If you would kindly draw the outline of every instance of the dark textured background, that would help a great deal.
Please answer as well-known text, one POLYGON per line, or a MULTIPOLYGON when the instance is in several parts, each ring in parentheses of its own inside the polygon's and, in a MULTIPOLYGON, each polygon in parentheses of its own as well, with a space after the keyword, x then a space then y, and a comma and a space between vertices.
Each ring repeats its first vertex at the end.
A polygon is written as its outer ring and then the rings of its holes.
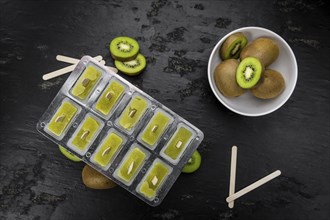
POLYGON ((122 1, 18 1, 0 0, 0 75, 1 79, 0 154, 0 219, 184 219, 312 219, 321 220, 330 218, 329 209, 329 136, 329 56, 330 16, 327 5, 322 1, 283 0, 273 1, 192 1, 186 0, 122 1), (191 175, 181 175, 161 205, 155 208, 150 207, 119 187, 111 190, 97 191, 85 188, 81 180, 82 163, 73 163, 64 158, 54 144, 37 133, 35 124, 67 78, 63 76, 47 82, 42 81, 41 77, 44 73, 66 66, 54 60, 57 53, 79 58, 84 55, 103 55, 110 66, 113 62, 109 55, 108 46, 110 40, 119 35, 132 36, 140 42, 142 53, 147 57, 148 67, 140 76, 127 79, 188 120, 204 131, 205 139, 200 149, 203 159, 201 170, 191 175), (207 77, 207 61, 213 47, 222 36, 233 30, 245 26, 260 26, 275 31, 289 43, 295 53, 299 68, 299 77, 295 91, 287 103, 277 111, 266 116, 253 118, 241 116, 231 112, 219 103, 209 88, 207 77), (233 210, 228 209, 225 200, 228 193, 230 154, 230 147, 234 144, 239 145, 237 179, 237 190, 247 185, 277 169, 281 170, 283 175, 262 187, 237 200, 233 210))

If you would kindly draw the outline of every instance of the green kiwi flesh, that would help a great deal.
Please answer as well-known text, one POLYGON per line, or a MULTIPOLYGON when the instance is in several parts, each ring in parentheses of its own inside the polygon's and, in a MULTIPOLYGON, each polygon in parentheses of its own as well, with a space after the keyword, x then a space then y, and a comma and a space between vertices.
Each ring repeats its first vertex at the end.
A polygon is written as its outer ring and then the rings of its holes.
POLYGON ((222 61, 216 68, 214 73, 214 77, 216 85, 219 91, 225 96, 230 98, 235 97, 237 97, 245 93, 246 90, 242 88, 237 84, 236 77, 236 70, 239 64, 239 62, 235 59, 229 59, 222 61))
POLYGON ((222 59, 223 60, 234 58, 235 59, 239 58, 240 54, 240 53, 247 43, 247 39, 245 35, 241 32, 237 32, 229 36, 224 42, 221 46, 220 51, 220 56, 222 59))
POLYGON ((75 162, 79 162, 82 160, 79 158, 75 155, 70 152, 66 149, 60 145, 58 145, 59 147, 60 152, 67 158, 72 161, 75 162))
POLYGON ((264 67, 266 67, 270 65, 278 58, 279 54, 279 48, 277 44, 273 39, 266 37, 260 37, 251 42, 241 51, 240 55, 240 59, 242 60, 247 57, 254 57, 260 60, 264 67))
POLYGON ((245 57, 241 62, 238 67, 236 71, 236 80, 239 86, 244 89, 249 89, 255 86, 259 81, 263 72, 263 67, 261 63, 257 58, 251 57, 245 57))
POLYGON ((141 54, 138 54, 136 58, 132 60, 124 62, 123 62, 116 60, 115 61, 115 66, 118 70, 127 75, 131 76, 135 76, 137 75, 145 69, 146 65, 146 61, 145 57, 141 54))
POLYGON ((110 48, 110 52, 113 58, 113 59, 121 61, 129 61, 135 59, 139 52, 140 48, 138 42, 134 39, 129 37, 123 36, 119 36, 121 37, 117 37, 112 40, 109 47, 110 48))
POLYGON ((196 150, 193 154, 191 158, 189 159, 187 163, 184 167, 182 171, 184 173, 192 173, 199 169, 199 168, 201 164, 201 159, 202 161, 200 153, 196 150))
POLYGON ((252 94, 256 97, 262 99, 269 99, 274 98, 280 95, 283 91, 285 87, 285 81, 281 73, 271 69, 266 69, 264 73, 261 81, 256 88, 251 89, 252 94))

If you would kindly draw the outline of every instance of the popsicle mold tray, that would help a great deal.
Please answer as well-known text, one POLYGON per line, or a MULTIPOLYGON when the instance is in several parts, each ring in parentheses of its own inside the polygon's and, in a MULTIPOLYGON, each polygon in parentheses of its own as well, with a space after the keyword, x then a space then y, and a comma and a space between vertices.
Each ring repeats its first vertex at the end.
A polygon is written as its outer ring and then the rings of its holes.
POLYGON ((200 130, 184 119, 124 79, 99 64, 92 57, 84 56, 70 75, 37 124, 37 130, 42 134, 57 144, 61 145, 75 155, 113 181, 150 205, 155 206, 159 205, 166 195, 180 174, 182 169, 202 141, 204 136, 200 130))

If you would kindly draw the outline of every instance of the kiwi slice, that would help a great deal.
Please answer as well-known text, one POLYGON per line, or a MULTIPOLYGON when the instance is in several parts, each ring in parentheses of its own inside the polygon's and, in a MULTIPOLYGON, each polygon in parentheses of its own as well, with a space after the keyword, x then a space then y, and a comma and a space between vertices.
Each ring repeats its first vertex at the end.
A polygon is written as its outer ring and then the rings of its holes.
POLYGON ((242 60, 238 67, 236 71, 236 80, 238 84, 241 88, 248 89, 254 87, 259 81, 263 72, 263 67, 261 63, 257 58, 251 57, 246 57, 246 58, 242 60))
POLYGON ((191 158, 189 159, 187 163, 184 167, 182 171, 184 173, 192 173, 199 169, 199 168, 201 164, 201 157, 200 153, 196 150, 193 154, 191 158))
POLYGON ((240 58, 242 60, 247 57, 254 57, 260 60, 260 61, 264 67, 266 67, 272 64, 278 57, 280 52, 279 48, 277 44, 273 39, 266 37, 260 37, 251 42, 241 51, 240 58))
POLYGON ((123 61, 127 61, 135 59, 139 52, 140 47, 139 46, 138 42, 134 39, 129 37, 124 36, 120 36, 113 39, 110 44, 110 52, 112 56, 115 60, 123 61))
POLYGON ((237 84, 236 79, 236 70, 239 64, 239 62, 235 59, 227 59, 229 60, 225 60, 218 65, 215 70, 214 75, 216 85, 220 92, 225 96, 230 98, 233 97, 237 97, 245 93, 246 90, 242 88, 237 84))
POLYGON ((281 73, 271 69, 266 69, 263 76, 261 81, 256 88, 251 89, 252 94, 256 97, 262 99, 269 99, 274 98, 280 95, 284 89, 285 87, 285 81, 281 73))
POLYGON ((122 61, 115 60, 115 65, 118 70, 127 75, 132 76, 138 75, 141 72, 145 69, 146 65, 146 61, 145 57, 141 54, 138 54, 136 58, 130 61, 124 62, 120 62, 122 61))
POLYGON ((106 177, 102 174, 93 168, 86 164, 83 169, 82 174, 82 180, 85 186, 89 188, 96 189, 107 189, 114 188, 117 184, 111 180, 106 177))
POLYGON ((59 149, 62 154, 70 160, 76 162, 80 162, 81 160, 81 159, 77 157, 77 156, 73 154, 63 147, 59 145, 59 149))
POLYGON ((245 35, 241 32, 237 32, 229 36, 224 42, 221 46, 220 51, 220 57, 224 60, 232 58, 237 59, 240 55, 240 53, 247 43, 247 39, 245 35))

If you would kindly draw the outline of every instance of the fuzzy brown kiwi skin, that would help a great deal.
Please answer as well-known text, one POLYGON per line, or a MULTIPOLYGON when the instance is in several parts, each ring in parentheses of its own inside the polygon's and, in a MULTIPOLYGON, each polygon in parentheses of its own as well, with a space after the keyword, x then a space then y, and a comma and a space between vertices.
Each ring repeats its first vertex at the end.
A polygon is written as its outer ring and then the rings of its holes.
MULTIPOLYGON (((226 51, 233 42, 234 41, 238 38, 246 38, 244 34, 242 32, 239 32, 235 33, 229 36, 224 42, 221 46, 220 49, 219 53, 222 60, 225 60, 225 55, 227 51, 226 51)), ((233 58, 237 58, 239 57, 239 53, 237 57, 233 57, 233 58)))
POLYGON ((277 44, 273 39, 266 37, 260 37, 251 42, 243 48, 243 49, 240 54, 240 59, 242 60, 246 57, 254 57, 259 59, 265 68, 271 64, 278 58, 280 50, 277 44))
POLYGON ((116 185, 115 183, 93 168, 86 164, 83 169, 82 174, 82 179, 85 186, 89 188, 96 189, 109 189, 115 187, 116 185))
POLYGON ((246 90, 240 87, 239 86, 236 81, 236 70, 239 64, 239 62, 235 59, 229 59, 220 63, 216 68, 214 74, 215 82, 218 89, 223 95, 230 98, 237 97, 245 93, 246 90))
POLYGON ((274 98, 278 96, 282 93, 285 88, 285 81, 281 73, 271 69, 265 69, 263 77, 260 83, 259 82, 256 88, 251 89, 252 94, 256 97, 262 99, 270 99, 274 98))

